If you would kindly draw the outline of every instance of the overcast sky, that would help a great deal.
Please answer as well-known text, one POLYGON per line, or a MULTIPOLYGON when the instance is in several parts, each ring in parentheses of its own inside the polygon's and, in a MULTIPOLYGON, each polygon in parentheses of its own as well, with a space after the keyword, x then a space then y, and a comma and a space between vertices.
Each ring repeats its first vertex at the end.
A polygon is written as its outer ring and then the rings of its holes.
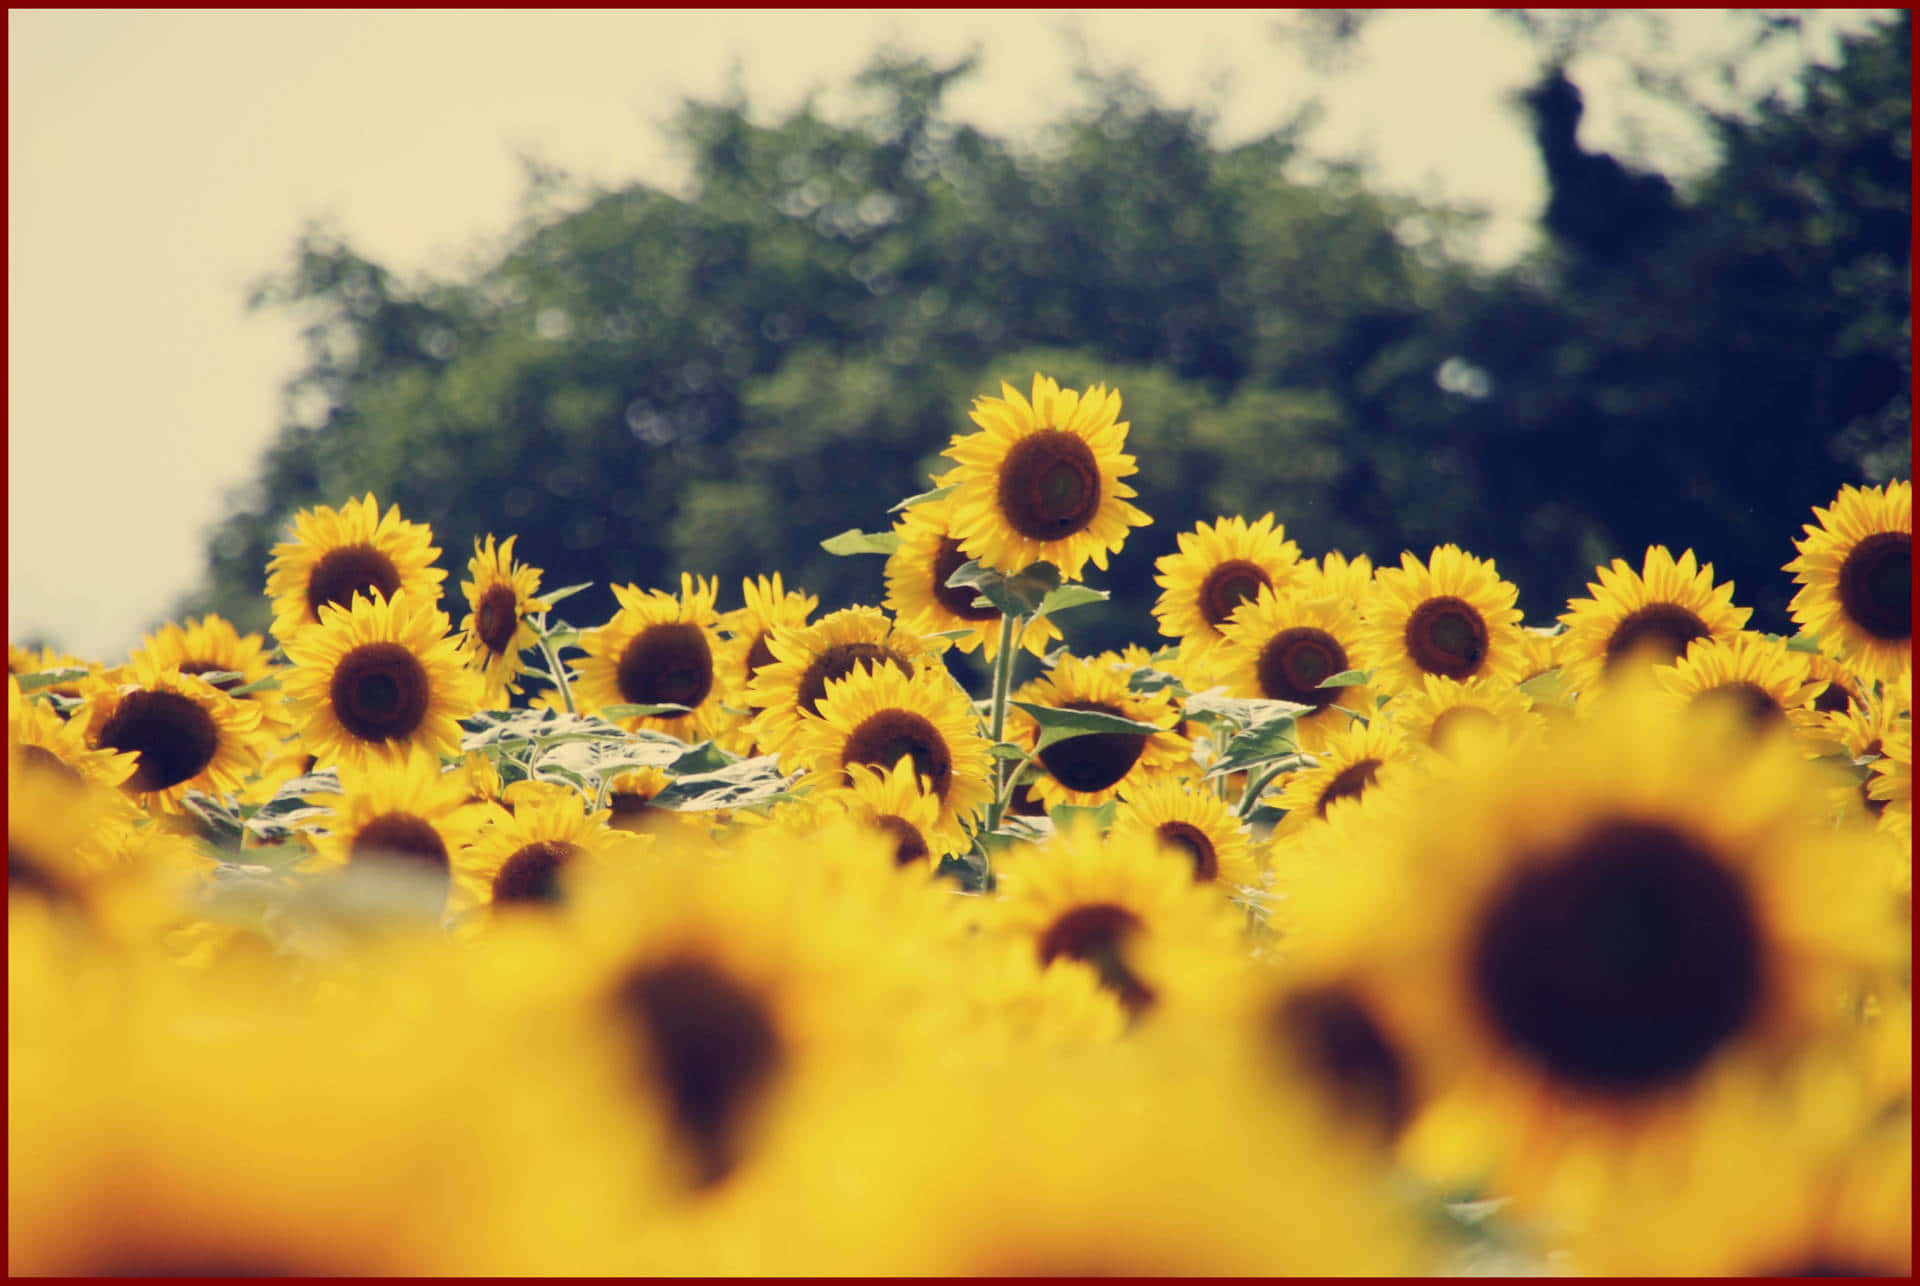
MULTIPOLYGON (((1017 134, 1059 116, 1075 28, 1101 66, 1134 65, 1168 101, 1195 102, 1226 86, 1220 133, 1227 142, 1271 127, 1316 89, 1328 102, 1317 145, 1331 155, 1367 154, 1385 187, 1482 203, 1494 214, 1481 254, 1498 262, 1525 248, 1543 192, 1538 164, 1506 96, 1534 73, 1531 47, 1484 12, 1405 11, 1375 22, 1355 68, 1317 80, 1272 35, 1273 15, 1249 12, 415 12, 10 12, 9 637, 44 634, 82 655, 117 661, 202 573, 204 539, 273 436, 279 386, 300 362, 291 321, 243 312, 246 285, 279 266, 308 219, 329 215, 359 249, 400 272, 453 271, 506 230, 520 196, 522 151, 599 182, 678 183, 680 163, 658 129, 682 98, 718 96, 736 64, 753 103, 772 114, 812 89, 840 85, 885 41, 949 59, 978 46, 984 66, 952 99, 957 114, 995 132, 1017 134)), ((1627 142, 1601 67, 1586 77, 1574 75, 1589 90, 1588 147, 1627 142)), ((1711 44, 1717 19, 1677 14, 1679 43, 1711 44)))

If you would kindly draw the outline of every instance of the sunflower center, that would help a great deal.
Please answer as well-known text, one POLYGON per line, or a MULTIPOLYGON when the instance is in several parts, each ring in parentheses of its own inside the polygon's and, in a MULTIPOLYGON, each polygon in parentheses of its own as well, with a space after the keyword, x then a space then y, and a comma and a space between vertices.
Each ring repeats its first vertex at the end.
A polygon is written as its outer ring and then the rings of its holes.
POLYGON ((410 736, 425 718, 432 697, 427 674, 421 663, 404 645, 394 642, 376 642, 355 647, 337 663, 330 686, 330 699, 336 718, 349 734, 362 741, 402 740, 410 736))
POLYGON ((350 606, 353 596, 358 593, 390 599, 401 586, 401 575, 388 556, 368 545, 360 544, 331 549, 314 565, 308 583, 307 600, 310 611, 317 621, 320 608, 330 604, 345 608, 350 606))
POLYGON ((1294 627, 1276 633, 1261 650, 1257 665, 1258 680, 1265 697, 1309 705, 1318 709, 1336 703, 1341 690, 1317 686, 1324 680, 1349 668, 1347 654, 1338 641, 1325 631, 1311 627, 1294 627))
POLYGON ((22 766, 25 770, 42 774, 70 786, 84 786, 85 780, 81 774, 56 754, 37 744, 27 743, 20 746, 22 766))
POLYGON ((959 618, 970 621, 997 619, 999 612, 991 606, 974 606, 980 594, 974 588, 949 586, 947 582, 951 575, 969 560, 961 551, 958 542, 950 537, 942 537, 932 567, 933 594, 942 607, 959 618))
POLYGON ((913 677, 914 668, 906 658, 892 649, 870 642, 852 642, 832 645, 815 657, 803 674, 796 688, 797 706, 806 713, 817 714, 819 702, 825 697, 827 682, 847 678, 862 661, 875 671, 882 662, 892 664, 908 678, 913 677))
POLYGON ((8 867, 8 897, 18 894, 35 897, 50 905, 65 905, 77 903, 77 898, 64 881, 56 877, 42 862, 10 845, 8 867))
POLYGON ((561 871, 581 850, 570 842, 549 840, 531 843, 516 850, 502 865, 492 882, 491 895, 495 904, 523 903, 557 904, 562 900, 560 882, 561 871))
MULTIPOLYGON (((1126 777, 1145 750, 1148 739, 1146 734, 1120 733, 1093 733, 1058 742, 1039 753, 1039 761, 1055 779, 1070 790, 1083 793, 1093 793, 1109 789, 1126 777)), ((1067 701, 1059 708, 1094 712, 1125 718, 1125 712, 1107 702, 1067 701)))
POLYGON ((903 756, 911 758, 914 772, 928 783, 933 794, 944 800, 950 787, 952 758, 944 739, 933 725, 921 715, 899 709, 886 709, 864 720, 849 737, 842 754, 843 768, 862 763, 890 772, 903 756))
POLYGON ((480 599, 476 611, 475 631, 479 640, 493 656, 501 656, 506 654, 518 630, 519 622, 517 595, 512 587, 506 584, 495 584, 487 589, 480 599))
MULTIPOLYGON (((224 671, 229 668, 214 661, 202 660, 188 660, 180 663, 177 668, 181 674, 194 676, 224 671)), ((211 685, 223 691, 229 691, 245 682, 240 677, 215 681, 211 681, 211 685)))
POLYGON ((672 1122, 697 1153, 703 1184, 720 1179, 733 1164, 738 1119, 774 1078, 785 1059, 783 1045, 765 1002, 706 961, 681 957, 637 970, 619 985, 614 997, 617 1010, 638 1030, 667 1100, 672 1122))
POLYGON ((1048 815, 1044 804, 1032 791, 1032 781, 1030 777, 1019 782, 1015 787, 1009 801, 1008 810, 1013 815, 1029 817, 1039 817, 1048 815))
POLYGON ((1027 435, 1012 446, 1000 469, 998 491, 999 507, 1008 524, 1022 536, 1041 542, 1064 539, 1088 527, 1099 509, 1102 492, 1099 465, 1090 447, 1078 435, 1059 429, 1046 429, 1027 435))
POLYGON ((1903 641, 1911 636, 1911 535, 1905 532, 1879 532, 1862 539, 1850 552, 1839 568, 1837 589, 1841 605, 1848 618, 1875 638, 1903 641))
POLYGON ((1812 702, 1814 709, 1822 713, 1832 713, 1845 714, 1849 707, 1851 697, 1845 687, 1838 681, 1830 681, 1827 685, 1812 702))
POLYGON ((1479 671, 1487 651, 1489 640, 1488 628, 1480 613, 1462 599, 1446 596, 1425 600, 1411 613, 1404 631, 1404 641, 1408 654, 1423 671, 1458 680, 1469 678, 1479 671))
POLYGON ((451 867, 445 842, 435 827, 425 819, 406 813, 390 813, 375 818, 360 829, 353 839, 349 851, 349 865, 360 866, 376 864, 399 869, 418 878, 422 907, 430 914, 444 907, 451 884, 451 867))
POLYGON ((614 829, 634 833, 642 832, 655 819, 653 815, 656 811, 651 804, 653 796, 636 792, 612 792, 607 801, 611 813, 609 824, 614 829))
POLYGON ((219 749, 219 730, 211 714, 187 696, 167 691, 136 691, 121 701, 99 734, 100 745, 121 752, 136 752, 138 766, 122 788, 132 792, 162 791, 197 777, 214 759, 219 749))
POLYGON ((1564 851, 1522 869, 1491 897, 1472 948, 1471 977, 1481 1003, 1501 1035, 1557 1077, 1588 1089, 1623 1092, 1647 1089, 1685 1077, 1744 1026, 1759 1007, 1763 983, 1760 933, 1749 894, 1735 876, 1691 838, 1663 824, 1623 819, 1600 822, 1564 851))
POLYGON ((1324 818, 1330 806, 1339 799, 1359 797, 1376 780, 1382 761, 1376 758, 1366 758, 1355 762, 1336 774, 1321 793, 1316 804, 1316 816, 1324 818))
POLYGON ((692 708, 698 707, 711 691, 714 675, 711 650, 704 631, 692 623, 661 623, 642 628, 624 648, 617 664, 617 686, 624 701, 636 704, 677 704, 692 708))
POLYGON ((1098 973, 1102 985, 1115 993, 1131 1014, 1138 1014, 1153 1002, 1154 992, 1131 972, 1122 954, 1126 939, 1141 930, 1143 924, 1132 912, 1114 904, 1092 904, 1076 907, 1057 918, 1041 937, 1037 946, 1042 967, 1062 956, 1092 965, 1098 973))
POLYGON ((1176 849, 1189 859, 1197 882, 1210 881, 1218 877, 1218 862, 1216 850, 1210 838, 1199 828, 1189 823, 1177 821, 1160 823, 1156 830, 1160 844, 1176 849))
POLYGON ((769 632, 763 630, 756 635, 747 653, 747 676, 750 682, 761 669, 776 662, 776 658, 769 644, 769 632))
POLYGON ((904 819, 896 815, 885 814, 874 816, 872 824, 886 835, 894 844, 894 862, 896 866, 908 866, 931 856, 930 848, 919 829, 904 819))
POLYGON ((1342 1115, 1376 1125, 1388 1138, 1398 1133, 1412 1112, 1411 1092, 1404 1063, 1360 999, 1343 986, 1327 986, 1290 993, 1272 1010, 1270 1035, 1286 1051, 1305 1066, 1342 1115))
POLYGON ((1615 627, 1606 644, 1606 663, 1610 670, 1638 651, 1645 650, 1656 664, 1669 664, 1684 655, 1690 642, 1710 637, 1710 633, 1700 618, 1685 608, 1673 603, 1653 603, 1628 614, 1615 627))
POLYGON ((1231 620, 1234 612, 1243 603, 1255 600, 1261 589, 1271 587, 1272 582, 1264 569, 1247 560, 1235 559, 1223 562, 1208 573, 1201 585, 1197 599, 1202 616, 1216 632, 1231 620))
POLYGON ((1785 713, 1773 695, 1760 685, 1749 680, 1740 680, 1703 690, 1694 697, 1695 702, 1726 706, 1737 711, 1754 731, 1770 729, 1785 722, 1785 713))
POLYGON ((1428 734, 1429 744, 1443 751, 1447 750, 1462 736, 1482 735, 1500 730, 1500 722, 1497 716, 1479 706, 1461 705, 1446 710, 1437 717, 1428 734))

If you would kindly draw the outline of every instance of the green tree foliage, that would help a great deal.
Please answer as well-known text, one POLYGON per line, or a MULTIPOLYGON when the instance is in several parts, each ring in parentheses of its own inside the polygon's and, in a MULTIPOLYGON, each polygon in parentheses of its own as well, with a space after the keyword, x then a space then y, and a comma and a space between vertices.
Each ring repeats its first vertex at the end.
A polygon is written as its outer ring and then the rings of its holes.
MULTIPOLYGON (((459 280, 404 282, 317 229, 258 300, 308 318, 308 355, 257 487, 213 537, 209 587, 197 602, 259 628, 269 548, 294 509, 370 491, 434 525, 456 584, 475 535, 512 532, 552 582, 674 584, 680 570, 720 574, 730 598, 741 576, 778 569, 834 606, 880 599, 880 560, 826 556, 817 541, 850 525, 880 527, 891 501, 920 490, 972 397, 1045 371, 1070 384, 1104 381, 1123 390, 1142 505, 1155 519, 1114 563, 1111 603, 1076 616, 1075 642, 1093 648, 1144 635, 1155 561, 1185 528, 1224 513, 1276 513, 1310 555, 1332 548, 1388 559, 1451 539, 1500 562, 1532 619, 1550 619, 1598 559, 1655 541, 1693 545, 1742 580, 1742 600, 1779 607, 1796 525, 1841 483, 1905 470, 1908 75, 1904 27, 1853 42, 1841 67, 1810 74, 1805 102, 1722 123, 1726 161, 1694 191, 1674 191, 1633 236, 1582 240, 1561 221, 1549 251, 1507 272, 1475 270, 1458 251, 1471 214, 1381 195, 1353 168, 1303 164, 1300 121, 1238 147, 1217 146, 1206 114, 1159 104, 1131 77, 1083 78, 1084 104, 1033 145, 1016 145, 951 120, 943 96, 970 67, 885 54, 859 78, 872 109, 850 125, 826 120, 812 102, 768 125, 741 99, 687 105, 675 128, 693 163, 684 197, 637 185, 564 203, 541 175, 522 224, 500 256, 459 280)), ((1557 124, 1534 110, 1544 156, 1561 148, 1558 203, 1589 201, 1610 177, 1643 198, 1662 189, 1616 165, 1581 165, 1562 92, 1557 124)), ((612 611, 603 588, 576 615, 612 611)))

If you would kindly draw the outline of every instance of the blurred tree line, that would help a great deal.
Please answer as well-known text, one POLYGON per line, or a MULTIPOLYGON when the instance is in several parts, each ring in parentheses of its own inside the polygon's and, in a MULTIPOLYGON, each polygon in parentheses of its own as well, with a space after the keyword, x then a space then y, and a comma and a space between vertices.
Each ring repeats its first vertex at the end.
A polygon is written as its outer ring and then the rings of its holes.
MULTIPOLYGON (((1388 561, 1450 540, 1498 561, 1532 623, 1549 622, 1603 560, 1657 543, 1693 547, 1757 609, 1756 627, 1784 629, 1791 539, 1840 485, 1910 474, 1910 15, 1846 39, 1838 66, 1805 70, 1799 94, 1710 119, 1721 160, 1682 184, 1580 146, 1581 98, 1554 49, 1524 102, 1550 186, 1542 248, 1510 269, 1481 269, 1461 249, 1474 214, 1377 193, 1354 166, 1302 164, 1306 116, 1250 143, 1216 146, 1206 113, 1160 104, 1133 76, 1082 74, 1086 99, 1032 146, 993 137, 949 117, 946 93, 971 67, 882 54, 858 79, 872 109, 851 124, 828 121, 811 102, 774 124, 756 123, 743 96, 686 106, 674 129, 694 161, 684 196, 638 185, 567 201, 564 178, 534 168, 525 215, 503 254, 458 280, 406 281, 317 228, 255 300, 305 317, 307 354, 256 487, 212 536, 208 585, 189 607, 265 626, 264 565, 293 510, 372 491, 435 528, 454 599, 475 535, 512 533, 552 586, 588 580, 674 586, 681 570, 720 574, 727 603, 743 575, 778 570, 834 607, 882 598, 881 560, 826 556, 817 542, 849 526, 884 528, 889 503, 920 490, 973 396, 1046 372, 1071 385, 1103 381, 1122 390, 1142 508, 1152 515, 1103 580, 1115 602, 1074 619, 1071 638, 1082 649, 1150 638, 1153 564, 1196 521, 1273 511, 1310 556, 1335 548, 1388 561)), ((585 625, 613 612, 600 588, 569 613, 585 625)))

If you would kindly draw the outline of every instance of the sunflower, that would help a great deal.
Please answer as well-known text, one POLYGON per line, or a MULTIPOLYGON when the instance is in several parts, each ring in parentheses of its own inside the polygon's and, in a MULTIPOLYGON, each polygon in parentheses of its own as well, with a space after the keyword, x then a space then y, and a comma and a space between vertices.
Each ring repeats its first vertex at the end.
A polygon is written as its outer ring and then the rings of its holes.
POLYGON ((25 772, 44 773, 72 782, 81 781, 108 788, 121 786, 135 772, 139 757, 133 752, 90 746, 82 725, 63 719, 48 704, 23 697, 15 677, 8 677, 9 746, 25 772))
POLYGON ((770 577, 743 578, 742 585, 745 606, 720 616, 719 627, 729 635, 725 665, 733 692, 745 692, 761 670, 776 661, 769 642, 775 630, 804 628, 810 615, 818 608, 818 596, 797 590, 786 591, 780 572, 770 577))
POLYGON ((1196 882, 1215 882, 1230 889, 1256 885, 1260 877, 1244 827, 1226 802, 1209 791, 1190 789, 1187 784, 1164 776, 1122 788, 1114 823, 1115 836, 1141 833, 1152 837, 1161 848, 1187 862, 1196 882))
POLYGON ((1683 655, 1690 643, 1698 639, 1729 640, 1744 627, 1752 611, 1732 605, 1733 584, 1714 585, 1712 564, 1697 564, 1691 549, 1676 560, 1663 545, 1648 548, 1640 573, 1620 558, 1596 570, 1597 583, 1588 583, 1591 598, 1572 600, 1560 618, 1568 628, 1559 642, 1563 689, 1583 696, 1593 691, 1603 678, 1615 676, 1633 658, 1654 665, 1670 663, 1683 655))
POLYGON ((1271 802, 1289 814, 1282 826, 1290 833, 1312 819, 1325 819, 1345 801, 1355 801, 1374 788, 1381 775, 1395 776, 1410 756, 1404 731, 1385 719, 1327 735, 1323 748, 1315 753, 1316 766, 1288 773, 1283 787, 1270 793, 1271 802))
POLYGON ((480 899, 496 910, 507 906, 536 908, 561 902, 567 886, 586 865, 609 860, 629 850, 635 841, 634 835, 610 827, 611 810, 593 810, 591 802, 569 787, 530 781, 532 789, 517 794, 512 813, 496 813, 456 861, 462 875, 483 891, 480 899))
MULTIPOLYGON (((886 561, 886 605, 907 628, 922 634, 967 631, 953 642, 965 654, 980 648, 989 662, 997 655, 1002 615, 991 606, 975 606, 980 596, 974 589, 948 586, 947 579, 968 560, 951 531, 951 502, 943 499, 909 507, 894 528, 902 543, 886 561)), ((1047 616, 1024 619, 1017 643, 1039 657, 1051 642, 1062 637, 1057 627, 1047 616)))
POLYGON ((1137 493, 1119 480, 1137 471, 1132 457, 1123 453, 1128 423, 1118 421, 1120 394, 1097 385, 1084 393, 1061 389, 1054 381, 1036 373, 1030 402, 1005 383, 1000 398, 977 398, 969 416, 982 431, 954 438, 944 453, 959 465, 936 482, 958 487, 952 494, 951 530, 967 558, 1012 573, 1043 560, 1057 566, 1066 579, 1078 579, 1089 557, 1102 571, 1123 544, 1129 527, 1146 525, 1150 518, 1126 501, 1137 493))
POLYGON ((93 891, 119 844, 119 833, 126 830, 126 819, 116 815, 107 791, 74 775, 58 775, 33 766, 17 749, 9 755, 8 794, 9 853, 8 894, 10 907, 16 899, 30 899, 58 912, 90 916, 93 891))
POLYGON ((412 745, 400 756, 339 765, 340 792, 310 795, 307 802, 333 810, 326 835, 316 841, 314 869, 380 870, 403 874, 408 899, 417 891, 422 907, 435 918, 485 898, 485 887, 461 855, 488 816, 497 812, 491 804, 471 802, 468 775, 460 770, 443 771, 439 759, 424 748, 412 745))
POLYGON ((1290 701, 1313 708, 1295 717, 1298 742, 1306 749, 1318 749, 1329 733, 1350 727, 1353 714, 1365 715, 1374 708, 1373 694, 1367 686, 1321 687, 1322 681, 1356 667, 1355 659, 1363 650, 1363 625, 1354 607, 1315 574, 1301 576, 1294 589, 1281 592, 1263 590, 1256 600, 1237 609, 1223 631, 1222 644, 1212 655, 1234 696, 1290 701))
POLYGON ((390 599, 404 590, 420 601, 437 605, 446 572, 432 565, 439 554, 428 525, 404 521, 396 504, 382 517, 372 492, 362 499, 350 500, 337 511, 325 505, 297 512, 292 521, 293 540, 274 545, 266 589, 274 611, 273 634, 284 647, 302 629, 320 622, 320 609, 329 603, 346 609, 357 594, 390 599))
POLYGON ((1865 791, 1868 801, 1879 804, 1878 828, 1910 843, 1912 831, 1911 768, 1911 720, 1903 718, 1883 738, 1883 756, 1873 763, 1865 791))
POLYGON ((812 626, 801 628, 776 628, 768 638, 774 661, 758 668, 745 696, 748 703, 761 711, 752 725, 757 743, 768 752, 790 752, 805 718, 817 715, 829 681, 849 676, 859 664, 890 666, 909 678, 929 668, 939 669, 936 650, 916 632, 872 607, 856 606, 828 614, 812 626))
POLYGON ((1824 725, 1824 718, 1810 705, 1819 688, 1811 679, 1808 654, 1790 651, 1784 642, 1743 630, 1728 640, 1697 640, 1689 644, 1683 657, 1652 672, 1657 683, 1675 699, 1687 702, 1718 701, 1733 703, 1759 729, 1791 725, 1796 729, 1824 725))
POLYGON ((1297 581, 1301 568, 1298 548, 1269 512, 1251 525, 1236 514, 1178 535, 1178 552, 1158 558, 1156 583, 1164 588, 1153 608, 1161 634, 1179 640, 1183 655, 1200 657, 1222 644, 1227 626, 1241 604, 1254 601, 1263 590, 1281 592, 1297 581))
POLYGON ((460 585, 471 609, 461 622, 461 644, 470 664, 483 676, 482 708, 507 709, 511 695, 522 691, 512 680, 522 671, 521 654, 538 643, 538 635, 526 617, 549 610, 551 606, 537 597, 541 572, 537 568, 513 562, 514 535, 497 546, 490 534, 483 543, 476 538, 474 555, 467 568, 473 579, 460 585))
POLYGON ((1369 556, 1361 554, 1349 559, 1339 551, 1330 551, 1318 560, 1307 560, 1304 566, 1316 572, 1323 593, 1341 600, 1344 604, 1357 610, 1363 605, 1372 582, 1375 570, 1369 556))
POLYGON ((1427 674, 1419 688, 1396 695, 1387 706, 1383 716, 1401 730, 1412 743, 1446 754, 1455 753, 1461 740, 1486 735, 1514 738, 1539 731, 1544 725, 1543 717, 1534 712, 1526 696, 1510 683, 1480 677, 1462 682, 1427 674))
POLYGON ((605 626, 583 632, 580 644, 587 654, 576 662, 575 697, 583 714, 622 704, 674 704, 689 707, 686 715, 624 716, 613 721, 630 731, 650 728, 688 741, 709 735, 725 720, 720 707, 727 688, 718 665, 718 617, 714 609, 718 583, 682 573, 679 597, 660 590, 643 591, 634 585, 612 587, 621 608, 605 626))
POLYGON ((273 745, 272 733, 263 731, 260 705, 234 699, 202 680, 147 661, 123 668, 118 683, 110 675, 87 680, 87 699, 78 714, 90 749, 116 754, 131 753, 137 757, 134 771, 120 786, 144 809, 154 813, 180 814, 187 791, 199 790, 217 798, 237 794, 273 745))
POLYGON ((1433 550, 1429 563, 1423 563, 1409 551, 1403 552, 1400 567, 1377 569, 1362 610, 1365 626, 1363 659, 1377 686, 1389 691, 1412 688, 1424 673, 1460 680, 1485 676, 1514 682, 1523 663, 1516 586, 1499 578, 1495 565, 1447 544, 1433 550))
MULTIPOLYGON (((1164 730, 1156 734, 1096 733, 1059 741, 1035 756, 1041 771, 1032 777, 1032 794, 1048 809, 1061 804, 1097 805, 1115 797, 1126 783, 1138 783, 1186 761, 1192 746, 1175 730, 1180 715, 1167 692, 1133 692, 1113 670, 1064 654, 1053 669, 1016 689, 1012 699, 1064 710, 1083 710, 1154 725, 1164 730)), ((1006 739, 1029 750, 1037 744, 1041 729, 1033 716, 1015 706, 1008 711, 1006 739)))
POLYGON ((465 666, 445 612, 403 590, 390 600, 356 595, 350 607, 323 606, 320 625, 282 644, 293 665, 284 690, 303 745, 322 767, 340 763, 359 765, 371 759, 399 759, 417 744, 441 756, 457 753, 461 737, 458 721, 476 710, 481 680, 465 666))
POLYGON ((1844 485, 1830 508, 1814 508, 1819 526, 1806 525, 1806 539, 1796 543, 1799 556, 1785 566, 1801 587, 1789 607, 1795 622, 1819 636, 1823 650, 1865 674, 1891 682, 1911 667, 1911 572, 1912 482, 1898 481, 1871 490, 1844 485))
MULTIPOLYGON (((9 644, 9 674, 17 677, 69 669, 85 669, 90 677, 98 676, 106 668, 100 664, 51 649, 32 650, 9 644)), ((36 690, 36 694, 43 693, 69 699, 78 699, 81 694, 79 678, 36 690)), ((64 712, 59 717, 67 717, 64 712)))
POLYGON ((924 668, 910 679, 892 666, 864 662, 844 678, 827 680, 817 716, 809 716, 799 733, 796 756, 811 769, 806 784, 820 790, 851 784, 853 767, 864 764, 889 773, 902 758, 911 758, 913 772, 940 803, 940 818, 945 825, 959 822, 988 800, 991 793, 991 761, 970 701, 943 669, 924 668))
POLYGON ((890 767, 856 763, 847 768, 845 789, 825 789, 808 796, 844 810, 864 825, 882 832, 893 844, 892 859, 897 866, 923 865, 934 870, 945 856, 965 851, 969 843, 965 834, 951 819, 943 817, 940 798, 925 788, 925 780, 916 771, 913 763, 904 755, 890 767))

